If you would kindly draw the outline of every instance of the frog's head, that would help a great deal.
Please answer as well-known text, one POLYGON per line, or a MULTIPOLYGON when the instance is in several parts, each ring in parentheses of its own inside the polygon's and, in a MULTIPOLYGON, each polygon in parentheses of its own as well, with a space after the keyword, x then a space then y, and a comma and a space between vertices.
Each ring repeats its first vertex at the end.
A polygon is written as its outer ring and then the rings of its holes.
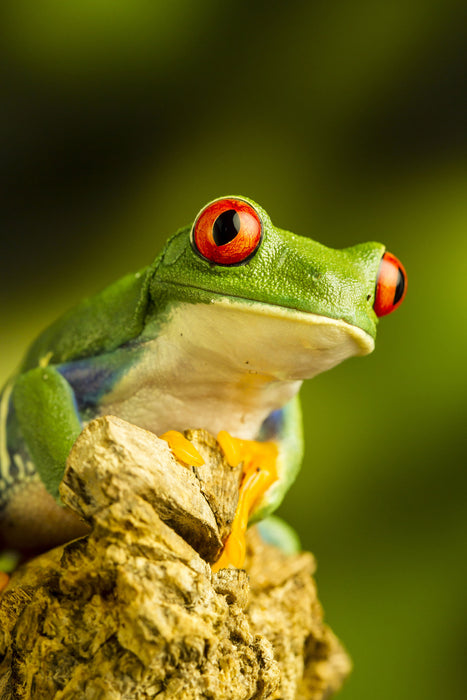
MULTIPOLYGON (((154 296, 163 294, 172 301, 210 304, 231 310, 223 332, 226 339, 226 347, 255 342, 264 346, 271 357, 285 355, 284 347, 295 349, 298 363, 294 375, 297 379, 311 376, 334 365, 349 356, 367 354, 373 350, 378 318, 396 309, 404 299, 406 278, 402 264, 379 243, 370 242, 339 250, 331 249, 310 239, 276 228, 264 210, 254 202, 244 197, 224 197, 211 202, 200 211, 192 227, 181 230, 167 243, 155 273, 153 285, 154 296), (249 325, 248 340, 243 343, 239 336, 249 325), (240 310, 240 317, 249 321, 235 321, 240 310)), ((270 360, 275 367, 281 361, 270 360)))

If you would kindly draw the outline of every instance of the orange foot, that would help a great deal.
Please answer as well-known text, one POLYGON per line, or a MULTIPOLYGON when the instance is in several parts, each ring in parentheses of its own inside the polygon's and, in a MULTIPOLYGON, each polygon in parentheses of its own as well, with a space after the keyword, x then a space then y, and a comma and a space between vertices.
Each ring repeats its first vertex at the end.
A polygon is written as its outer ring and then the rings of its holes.
POLYGON ((241 569, 244 563, 246 550, 245 537, 249 517, 255 505, 270 486, 278 478, 276 466, 278 450, 275 442, 262 442, 238 439, 231 436, 225 431, 221 431, 218 435, 217 439, 230 466, 234 467, 243 461, 243 475, 239 495, 239 499, 233 523, 231 532, 226 541, 220 558, 212 565, 212 571, 216 572, 231 565, 241 569))
POLYGON ((204 464, 204 460, 196 449, 189 440, 186 439, 182 433, 174 430, 171 430, 158 437, 167 442, 176 459, 185 466, 200 466, 204 464))
POLYGON ((0 571, 0 594, 7 585, 10 577, 5 573, 0 571))

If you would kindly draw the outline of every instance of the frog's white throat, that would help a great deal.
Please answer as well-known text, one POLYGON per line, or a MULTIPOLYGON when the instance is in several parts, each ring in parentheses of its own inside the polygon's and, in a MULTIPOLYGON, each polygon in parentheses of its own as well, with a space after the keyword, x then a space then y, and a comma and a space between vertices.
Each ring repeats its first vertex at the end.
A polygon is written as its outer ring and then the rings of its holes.
POLYGON ((176 304, 155 338, 143 343, 138 360, 104 400, 102 413, 113 413, 158 434, 170 429, 205 428, 215 435, 222 429, 242 438, 254 438, 264 420, 270 412, 284 406, 298 391, 302 381, 334 366, 350 356, 367 354, 373 350, 374 341, 366 332, 343 321, 275 306, 222 298, 209 304, 176 304))

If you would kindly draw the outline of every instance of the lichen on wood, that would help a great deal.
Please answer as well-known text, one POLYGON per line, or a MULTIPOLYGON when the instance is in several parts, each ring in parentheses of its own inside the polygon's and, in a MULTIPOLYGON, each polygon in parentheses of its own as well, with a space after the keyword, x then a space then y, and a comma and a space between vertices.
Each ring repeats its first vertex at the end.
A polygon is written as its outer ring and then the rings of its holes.
POLYGON ((5 699, 106 700, 129 698, 240 700, 252 699, 323 700, 338 689, 351 668, 348 658, 332 632, 325 626, 312 575, 315 565, 311 554, 286 555, 262 541, 254 527, 248 533, 246 570, 224 569, 213 575, 210 565, 217 557, 234 515, 242 471, 228 466, 211 435, 199 430, 185 433, 205 459, 203 468, 185 468, 177 462, 164 442, 154 435, 109 415, 89 424, 78 439, 70 455, 60 492, 63 502, 91 524, 90 534, 34 559, 17 571, 0 598, 0 697, 5 699))

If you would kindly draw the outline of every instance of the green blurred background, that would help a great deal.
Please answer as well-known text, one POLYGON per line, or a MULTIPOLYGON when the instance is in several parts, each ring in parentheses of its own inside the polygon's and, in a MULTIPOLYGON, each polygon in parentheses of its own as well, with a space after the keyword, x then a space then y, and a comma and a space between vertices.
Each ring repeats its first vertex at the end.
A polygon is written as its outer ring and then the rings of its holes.
POLYGON ((281 510, 318 558, 318 586, 328 621, 350 650, 356 669, 340 696, 344 700, 457 700, 466 697, 466 538, 465 405, 467 209, 466 203, 465 104, 462 98, 464 3, 425 0, 288 2, 112 0, 4 0, 0 13, 2 222, 0 381, 12 372, 31 338, 70 305, 125 273, 152 261, 167 235, 189 222, 208 199, 225 194, 246 194, 265 206, 276 224, 338 248, 370 239, 382 240, 405 263, 410 289, 402 309, 381 321, 376 352, 368 358, 352 360, 306 384, 303 391, 307 448, 305 465, 281 510))

